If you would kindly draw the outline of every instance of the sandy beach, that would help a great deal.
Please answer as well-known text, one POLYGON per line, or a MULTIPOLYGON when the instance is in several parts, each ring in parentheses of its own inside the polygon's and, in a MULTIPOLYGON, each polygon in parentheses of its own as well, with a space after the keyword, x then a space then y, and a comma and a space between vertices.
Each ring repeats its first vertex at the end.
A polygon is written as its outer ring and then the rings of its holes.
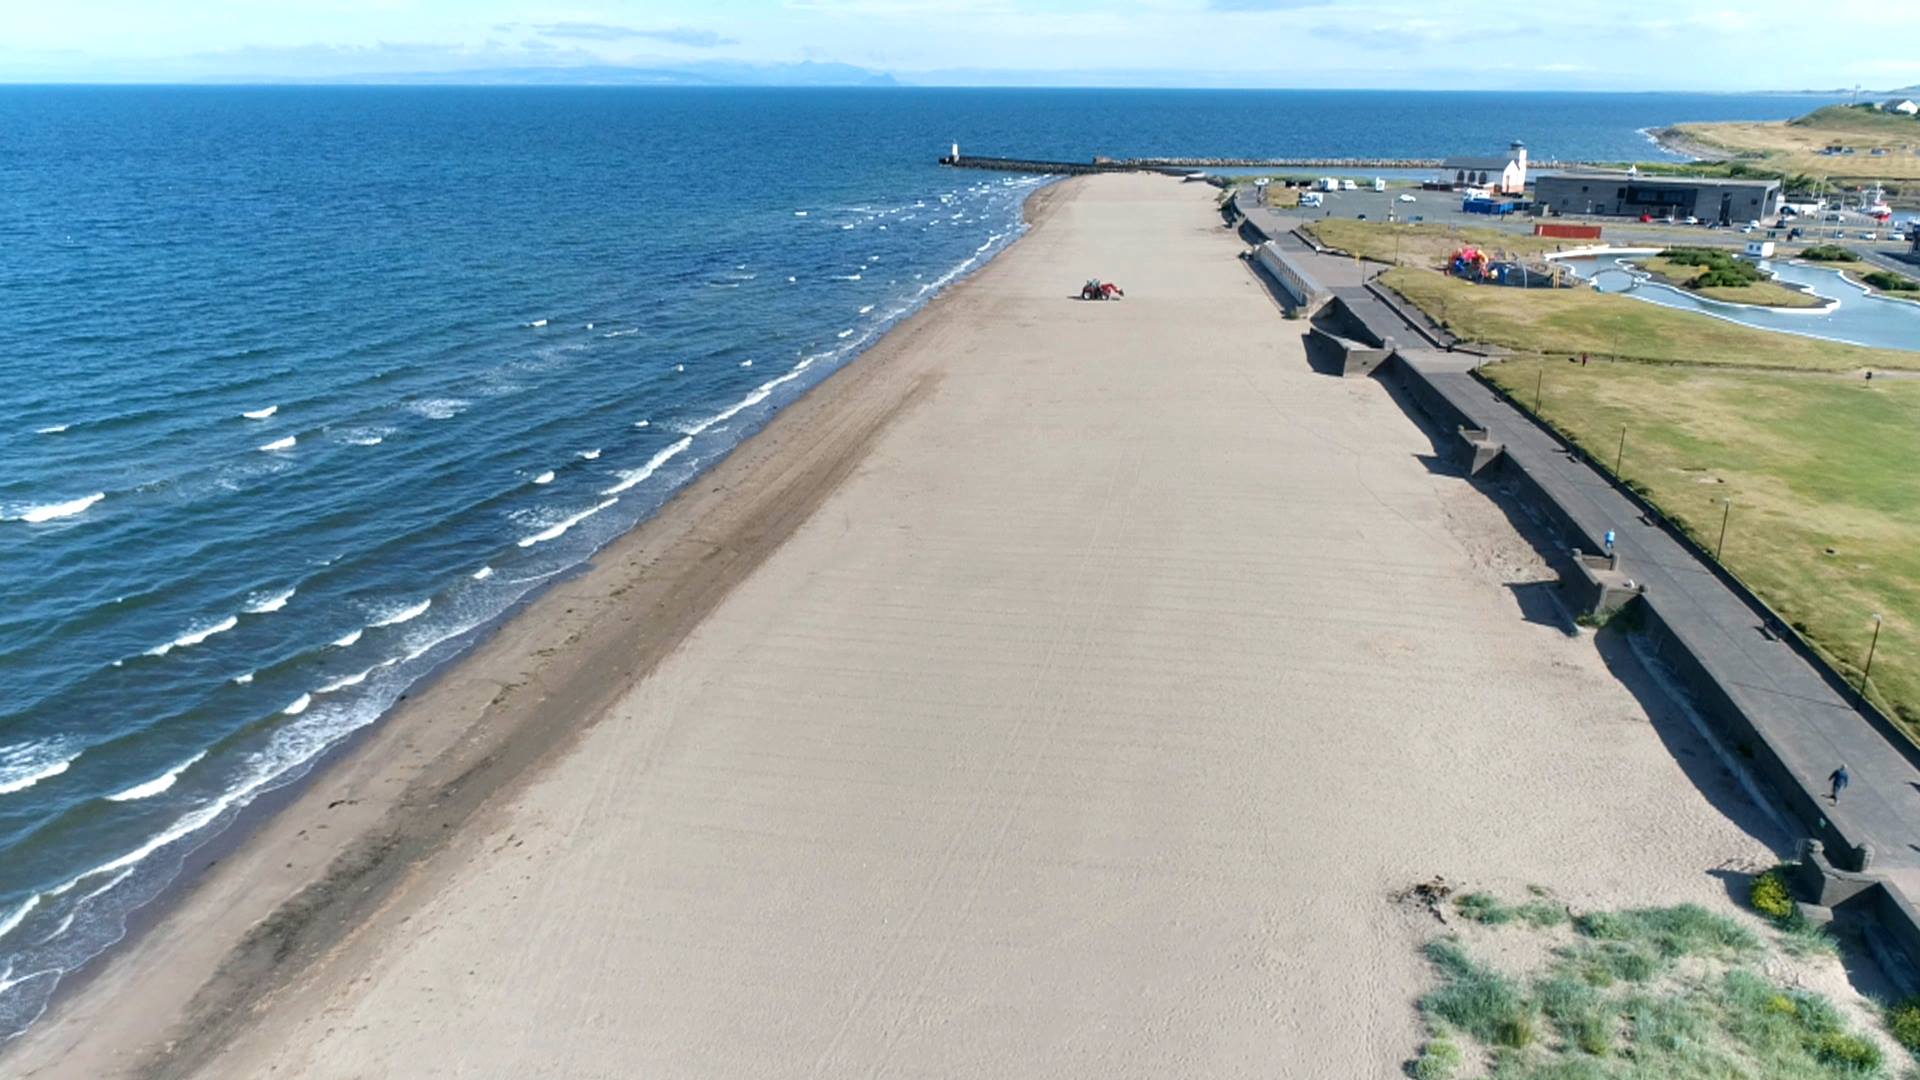
POLYGON ((1376 1077, 1394 1075, 1420 1039, 1413 1002, 1429 978, 1418 947, 1437 924, 1391 894, 1434 875, 1501 891, 1541 884, 1575 905, 1698 902, 1734 911, 1715 868, 1766 865, 1781 841, 1630 655, 1558 626, 1544 565, 1503 509, 1436 457, 1435 443, 1379 382, 1320 376, 1214 208, 1215 189, 1154 176, 1099 176, 1053 186, 1034 198, 1030 234, 794 406, 578 577, 554 588, 396 713, 198 880, 177 905, 0 1057, 0 1072, 20 1076, 578 1077, 935 1075, 1376 1077), (1126 287, 1124 303, 1082 303, 1070 297, 1095 273, 1126 287))

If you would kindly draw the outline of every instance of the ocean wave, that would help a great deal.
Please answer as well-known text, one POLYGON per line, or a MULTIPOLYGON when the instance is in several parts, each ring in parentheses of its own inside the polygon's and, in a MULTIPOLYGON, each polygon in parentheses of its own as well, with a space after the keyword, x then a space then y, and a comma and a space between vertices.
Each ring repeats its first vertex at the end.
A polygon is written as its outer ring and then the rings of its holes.
POLYGON ((607 339, 614 338, 636 334, 640 331, 636 328, 611 331, 603 334, 602 337, 607 339))
POLYGON ((485 580, 494 575, 494 569, 490 566, 483 566, 470 575, 472 579, 478 581, 485 580))
POLYGON ((400 658, 391 658, 373 665, 355 674, 343 676, 317 688, 314 693, 325 694, 359 685, 376 672, 401 662, 400 658))
MULTIPOLYGON (((669 460, 683 452, 690 446, 693 432, 657 452, 639 469, 620 473, 621 479, 617 484, 602 491, 601 495, 617 495, 631 488, 647 479, 669 460)), ((522 546, 528 546, 523 540, 522 546)))
POLYGON ((281 710, 284 715, 297 716, 304 712, 311 705, 312 697, 311 693, 303 693, 281 710))
POLYGON ((552 471, 546 471, 535 477, 531 482, 536 485, 545 485, 551 483, 555 478, 555 473, 552 471))
POLYGON ((20 504, 14 509, 0 513, 0 520, 16 520, 28 523, 40 523, 78 515, 105 498, 103 491, 63 502, 43 504, 20 504))
POLYGON ((238 615, 231 615, 218 621, 197 626, 169 642, 147 650, 147 655, 156 656, 164 656, 177 648, 185 648, 200 644, 212 636, 229 631, 238 625, 238 615))
POLYGON ((297 437, 293 436, 287 436, 262 445, 257 448, 261 451, 272 452, 290 449, 296 445, 297 437))
POLYGON ((674 370, 678 373, 684 373, 685 369, 685 364, 676 364, 674 370))
POLYGON ((432 599, 428 598, 415 604, 389 610, 380 615, 367 625, 371 627, 383 627, 401 624, 412 620, 425 613, 432 606, 432 599))
POLYGON ((253 682, 255 674, 252 670, 231 678, 230 682, 236 685, 247 685, 253 682))
POLYGON ((834 280, 846 281, 850 282, 862 280, 862 275, 858 273, 848 275, 837 275, 833 276, 834 280))
MULTIPOLYGON (((22 922, 40 903, 42 899, 41 895, 36 893, 5 917, 0 919, 0 939, 2 939, 22 922)), ((10 965, 8 970, 9 976, 12 970, 10 965)))
POLYGON ((529 328, 545 328, 550 320, 543 318, 529 322, 524 325, 529 328))
POLYGON ((618 502, 618 498, 608 498, 588 509, 568 517, 538 533, 517 540, 517 546, 524 548, 558 538, 577 524, 618 502))
POLYGON ((854 229, 856 224, 848 223, 840 226, 841 230, 845 231, 854 229))
MULTIPOLYGON (((56 740, 20 744, 0 750, 0 795, 26 790, 42 781, 64 773, 80 755, 80 750, 72 749, 71 744, 56 740)), ((0 928, 0 937, 6 932, 0 928)))
POLYGON ((278 411, 278 405, 270 405, 263 408, 244 411, 240 414, 242 418, 250 420, 263 420, 271 417, 278 411))
POLYGON ((877 305, 869 304, 859 308, 857 314, 864 316, 872 312, 877 305))
POLYGON ((251 594, 243 611, 252 614, 264 614, 281 610, 297 591, 293 586, 282 591, 273 593, 262 591, 251 594))
POLYGON ((416 414, 430 420, 445 420, 457 415, 466 410, 472 404, 469 400, 453 398, 432 398, 409 402, 405 407, 416 414))
POLYGON ((720 281, 720 282, 710 281, 706 283, 708 287, 735 289, 739 288, 741 283, 735 282, 720 281))
POLYGON ((119 802, 139 800, 163 793, 173 787, 180 775, 190 767, 206 756, 206 750, 195 754, 158 777, 106 797, 107 801, 119 802))
POLYGON ((807 217, 810 213, 805 210, 797 210, 793 212, 793 216, 798 217, 807 217))
POLYGON ((364 628, 357 628, 342 637, 331 642, 331 646, 342 648, 350 647, 358 641, 364 633, 364 628))
POLYGON ((393 429, 389 428, 359 428, 346 430, 341 433, 341 438, 350 445, 363 446, 379 445, 387 434, 391 434, 393 429))
POLYGON ((637 429, 644 429, 650 427, 650 419, 643 419, 633 423, 633 427, 637 429))
POLYGON ((595 448, 589 450, 577 452, 577 456, 584 460, 590 461, 599 458, 602 452, 600 448, 595 448))
POLYGON ((844 339, 850 336, 854 333, 854 329, 848 328, 837 333, 836 337, 839 339, 844 339))
POLYGON ((41 435, 47 435, 63 433, 69 429, 70 424, 61 424, 48 426, 36 429, 34 433, 41 435))

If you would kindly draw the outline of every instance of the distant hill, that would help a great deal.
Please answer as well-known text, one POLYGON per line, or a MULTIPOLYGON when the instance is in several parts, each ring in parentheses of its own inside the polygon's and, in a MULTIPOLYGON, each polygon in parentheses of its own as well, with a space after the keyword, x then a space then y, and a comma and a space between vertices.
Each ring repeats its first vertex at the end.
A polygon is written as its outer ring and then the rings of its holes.
POLYGON ((1876 102, 1859 106, 1837 105, 1826 106, 1788 122, 1791 126, 1865 135, 1914 136, 1920 129, 1920 123, 1912 117, 1878 111, 1876 102))
POLYGON ((388 85, 662 86, 817 86, 897 86, 892 75, 845 64, 806 62, 794 64, 757 65, 716 61, 669 67, 594 65, 551 67, 512 67, 424 72, 398 72, 302 79, 270 78, 222 78, 220 82, 258 82, 388 85))

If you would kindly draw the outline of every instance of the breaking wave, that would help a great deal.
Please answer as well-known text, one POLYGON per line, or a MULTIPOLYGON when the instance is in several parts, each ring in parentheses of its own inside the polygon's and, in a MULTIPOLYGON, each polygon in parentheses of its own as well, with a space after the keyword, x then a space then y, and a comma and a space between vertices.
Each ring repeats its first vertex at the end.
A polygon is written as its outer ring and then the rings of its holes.
POLYGON ((147 650, 147 655, 163 657, 175 649, 189 647, 200 644, 213 636, 234 629, 238 624, 238 615, 231 615, 219 621, 198 626, 166 643, 147 650))
POLYGON ((517 540, 517 546, 524 548, 555 539, 562 535, 580 522, 619 502, 617 498, 609 498, 588 509, 568 517, 538 533, 517 540))
MULTIPOLYGON (((69 745, 58 741, 42 741, 0 749, 0 796, 25 790, 44 780, 63 774, 80 755, 80 750, 69 751, 69 745)), ((5 930, 0 928, 0 936, 4 936, 5 930)))
MULTIPOLYGON (((640 468, 618 474, 622 477, 617 484, 602 491, 602 495, 617 495, 646 480, 668 461, 683 452, 691 445, 692 433, 689 434, 657 452, 640 468)), ((520 546, 529 546, 524 540, 520 546)))
POLYGON ((295 594, 298 589, 290 587, 283 591, 275 593, 257 592, 250 595, 248 602, 243 611, 250 614, 264 614, 281 610, 295 594))
POLYGON ((172 788, 182 773, 206 756, 206 751, 200 751, 161 775, 150 780, 105 797, 109 801, 118 802, 133 801, 158 795, 172 788))
POLYGON ((432 599, 428 598, 412 605, 390 610, 379 616, 373 621, 367 624, 369 628, 392 626, 410 621, 425 613, 432 606, 432 599))

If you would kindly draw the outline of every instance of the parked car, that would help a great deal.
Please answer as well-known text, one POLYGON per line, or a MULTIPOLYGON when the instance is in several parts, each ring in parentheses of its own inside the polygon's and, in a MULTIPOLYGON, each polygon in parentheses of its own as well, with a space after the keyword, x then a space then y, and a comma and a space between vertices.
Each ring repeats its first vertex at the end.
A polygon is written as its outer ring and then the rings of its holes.
POLYGON ((1700 220, 1695 216, 1690 215, 1684 218, 1684 224, 1691 226, 1700 225, 1700 220))
POLYGON ((1877 240, 1877 233, 1874 231, 1864 231, 1859 234, 1861 239, 1869 241, 1873 241, 1877 240))
POLYGON ((1411 203, 1416 201, 1416 197, 1410 193, 1402 193, 1397 197, 1397 201, 1404 203, 1411 203))

